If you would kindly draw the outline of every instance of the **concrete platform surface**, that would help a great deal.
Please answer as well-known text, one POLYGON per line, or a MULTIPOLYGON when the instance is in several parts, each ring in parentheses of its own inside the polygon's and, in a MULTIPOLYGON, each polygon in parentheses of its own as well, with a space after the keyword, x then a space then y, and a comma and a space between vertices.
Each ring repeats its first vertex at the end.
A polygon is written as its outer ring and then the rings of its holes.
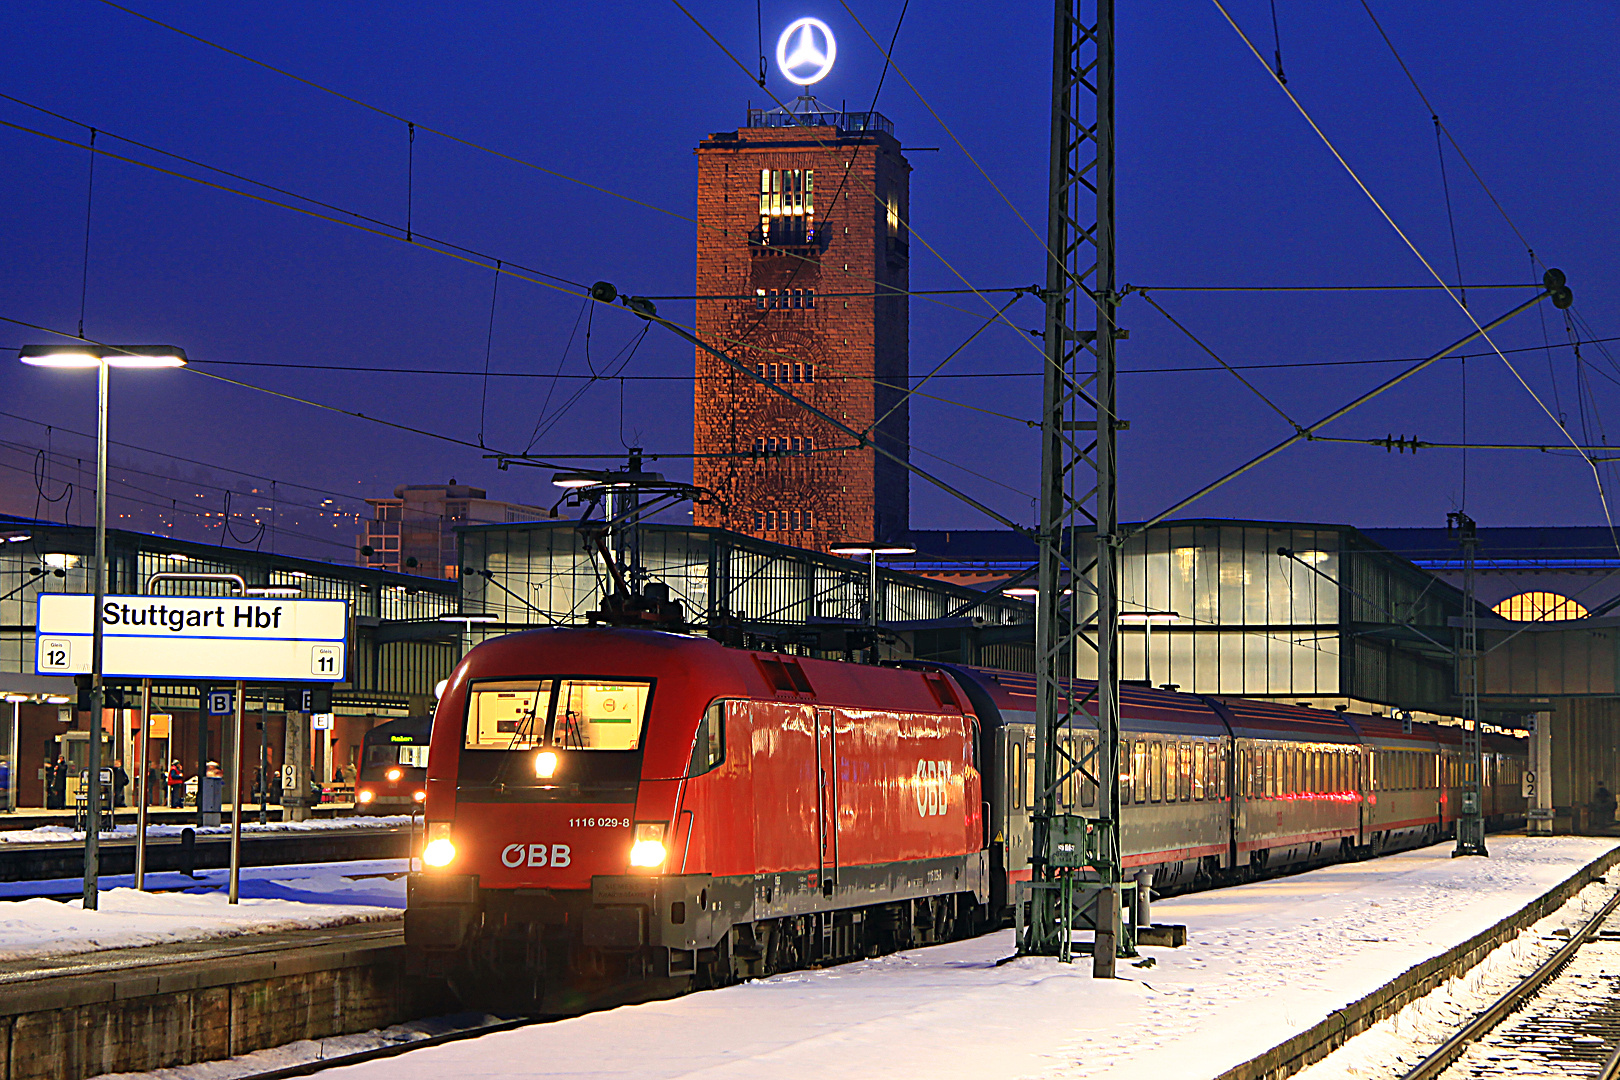
POLYGON ((333 1080, 490 1080, 521 1077, 743 1080, 970 1076, 975 1078, 1143 1076, 1207 1080, 1282 1043, 1418 965, 1466 941, 1553 890, 1616 847, 1610 839, 1491 837, 1491 859, 1451 859, 1449 845, 1156 903, 1155 920, 1187 924, 1189 943, 1181 949, 1143 949, 1155 967, 1120 966, 1121 978, 1108 983, 1091 980, 1089 966, 1028 957, 996 967, 1012 950, 1011 931, 819 971, 800 972, 670 1001, 634 1006, 420 1051, 329 1072, 333 1080))

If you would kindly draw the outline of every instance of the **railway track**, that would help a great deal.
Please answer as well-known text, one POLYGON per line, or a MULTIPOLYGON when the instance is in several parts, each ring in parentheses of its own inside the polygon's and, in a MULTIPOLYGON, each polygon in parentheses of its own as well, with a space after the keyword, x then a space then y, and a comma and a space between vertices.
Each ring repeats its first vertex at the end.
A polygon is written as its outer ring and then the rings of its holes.
POLYGON ((1620 913, 1620 893, 1616 894, 1552 956, 1405 1075, 1403 1080, 1469 1080, 1502 1077, 1570 1077, 1620 1079, 1620 913))

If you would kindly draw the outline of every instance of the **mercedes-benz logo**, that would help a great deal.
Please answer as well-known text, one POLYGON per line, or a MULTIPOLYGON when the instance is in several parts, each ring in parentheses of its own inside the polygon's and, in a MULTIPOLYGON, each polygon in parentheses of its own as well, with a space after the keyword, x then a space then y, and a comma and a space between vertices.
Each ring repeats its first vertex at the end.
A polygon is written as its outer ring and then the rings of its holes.
POLYGON ((779 69, 785 78, 798 86, 807 86, 822 80, 830 71, 836 58, 836 41, 829 27, 818 18, 804 17, 793 21, 781 34, 776 47, 776 58, 779 69))

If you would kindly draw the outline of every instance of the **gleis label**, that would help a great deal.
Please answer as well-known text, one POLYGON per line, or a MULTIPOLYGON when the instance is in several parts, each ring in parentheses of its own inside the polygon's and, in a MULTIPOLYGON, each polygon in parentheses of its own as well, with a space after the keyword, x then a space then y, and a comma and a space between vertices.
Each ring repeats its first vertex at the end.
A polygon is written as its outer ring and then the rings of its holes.
POLYGON ((948 802, 948 789, 951 777, 951 762, 947 760, 923 760, 918 762, 914 787, 918 811, 921 816, 939 816, 946 814, 948 802))
POLYGON ((571 847, 565 844, 515 843, 502 848, 501 857, 502 864, 508 868, 531 867, 547 867, 562 868, 571 865, 571 847))

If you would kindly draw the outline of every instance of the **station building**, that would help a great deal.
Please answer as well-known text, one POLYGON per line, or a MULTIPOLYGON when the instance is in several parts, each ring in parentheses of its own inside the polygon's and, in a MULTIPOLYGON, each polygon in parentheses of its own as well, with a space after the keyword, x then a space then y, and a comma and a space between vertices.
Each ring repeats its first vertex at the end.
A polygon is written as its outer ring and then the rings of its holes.
MULTIPOLYGON (((296 588, 308 599, 342 599, 349 602, 348 679, 332 686, 334 728, 312 743, 312 774, 329 784, 357 759, 362 736, 373 724, 431 710, 433 689, 458 659, 455 625, 437 620, 458 607, 457 583, 113 530, 108 531, 109 594, 226 595, 229 587, 217 582, 147 582, 158 571, 237 574, 250 586, 296 588)), ((24 807, 44 806, 43 766, 56 752, 84 747, 93 723, 78 707, 75 679, 35 674, 35 632, 38 596, 44 592, 91 593, 95 530, 0 515, 0 698, 0 762, 24 807)), ((160 683, 153 687, 153 714, 169 717, 154 723, 150 759, 160 771, 178 757, 188 777, 197 773, 201 724, 207 725, 207 759, 226 763, 230 718, 201 716, 201 685, 160 683)), ((284 743, 284 685, 247 687, 242 790, 250 791, 257 766, 261 708, 272 768, 280 767, 284 743)), ((108 686, 126 692, 126 709, 106 709, 101 725, 111 743, 111 755, 133 769, 140 723, 138 680, 108 680, 108 686)))

